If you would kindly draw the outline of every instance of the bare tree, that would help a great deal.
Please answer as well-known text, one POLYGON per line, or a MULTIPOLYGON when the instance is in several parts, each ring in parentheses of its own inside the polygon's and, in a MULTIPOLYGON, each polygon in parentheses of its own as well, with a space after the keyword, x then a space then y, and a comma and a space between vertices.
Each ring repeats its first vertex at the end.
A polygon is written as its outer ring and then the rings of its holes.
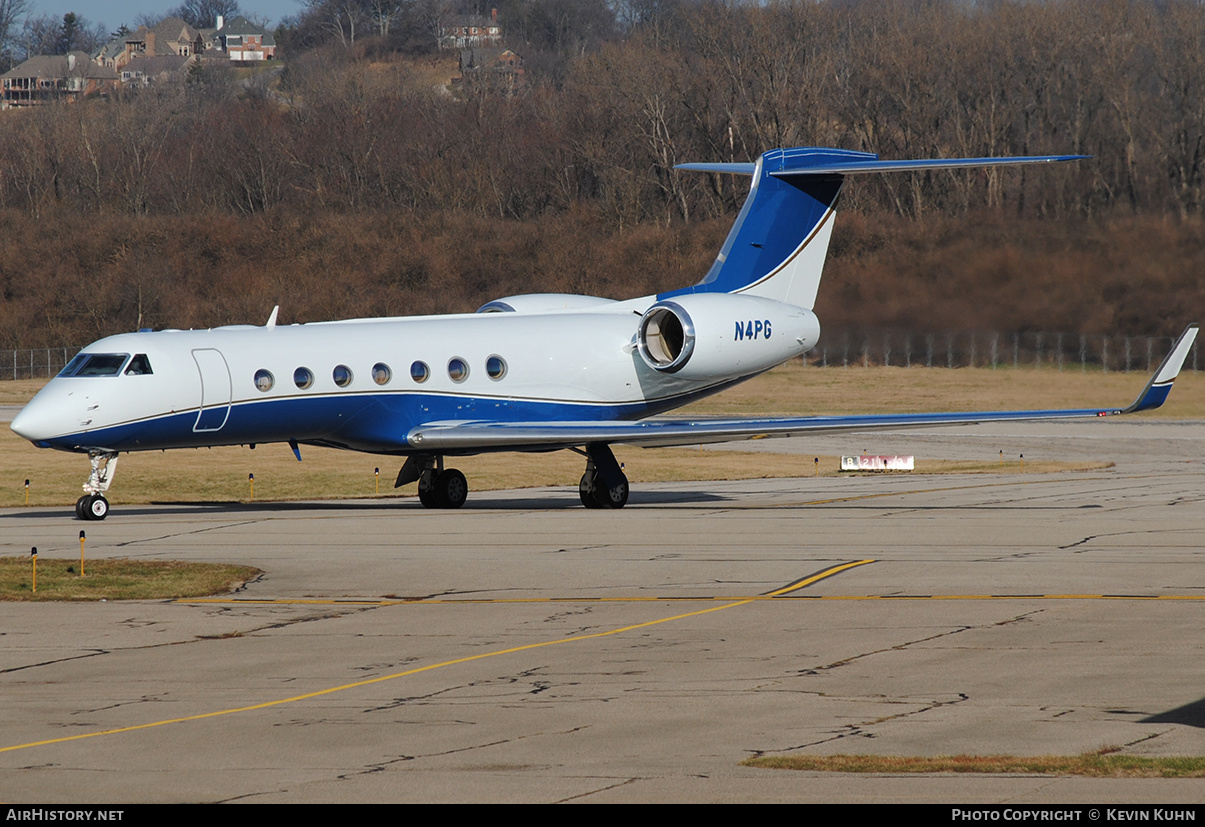
POLYGON ((182 4, 166 13, 170 17, 179 17, 195 29, 212 28, 216 26, 216 18, 221 15, 228 21, 241 12, 237 0, 185 0, 182 4))
POLYGON ((11 66, 14 62, 13 58, 17 36, 17 19, 28 13, 31 7, 31 0, 0 0, 0 55, 3 55, 3 62, 11 66))

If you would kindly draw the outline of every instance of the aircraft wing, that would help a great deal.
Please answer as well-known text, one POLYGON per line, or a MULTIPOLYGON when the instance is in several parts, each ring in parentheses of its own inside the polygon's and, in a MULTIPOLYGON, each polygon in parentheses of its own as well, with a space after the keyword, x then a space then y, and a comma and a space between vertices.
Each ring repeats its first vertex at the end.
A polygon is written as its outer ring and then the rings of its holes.
POLYGON ((1075 409, 800 417, 768 419, 733 419, 711 418, 592 422, 555 421, 537 422, 435 422, 416 427, 407 434, 407 443, 414 449, 442 453, 471 453, 487 451, 553 450, 595 443, 611 443, 658 447, 701 444, 827 432, 885 430, 971 423, 1104 417, 1154 409, 1162 405, 1193 344, 1199 329, 1194 323, 1185 330, 1137 398, 1128 407, 1075 409))

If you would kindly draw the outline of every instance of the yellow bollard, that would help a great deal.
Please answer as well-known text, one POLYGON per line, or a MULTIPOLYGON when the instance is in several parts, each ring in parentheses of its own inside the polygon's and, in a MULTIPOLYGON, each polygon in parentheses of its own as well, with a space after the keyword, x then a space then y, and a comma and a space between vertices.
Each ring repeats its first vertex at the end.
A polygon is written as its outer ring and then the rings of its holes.
POLYGON ((79 539, 81 552, 80 565, 80 576, 81 578, 85 576, 85 533, 82 529, 79 533, 79 539))
POLYGON ((376 490, 375 491, 376 494, 379 495, 379 479, 380 471, 379 467, 374 468, 376 490))
POLYGON ((1004 461, 1003 454, 1003 450, 1001 449, 999 453, 999 465, 1003 467, 1004 461))
POLYGON ((250 493, 250 500, 253 501, 254 499, 254 477, 253 473, 249 473, 248 477, 249 481, 250 493))
POLYGON ((1024 457, 1022 453, 1020 456, 1020 466, 1023 471, 1024 461, 1024 457))
POLYGON ((37 553, 37 547, 31 547, 32 569, 32 589, 33 593, 36 593, 36 575, 37 553))
POLYGON ((819 460, 817 456, 814 460, 815 470, 815 476, 817 476, 818 478, 819 472, 818 466, 819 460))

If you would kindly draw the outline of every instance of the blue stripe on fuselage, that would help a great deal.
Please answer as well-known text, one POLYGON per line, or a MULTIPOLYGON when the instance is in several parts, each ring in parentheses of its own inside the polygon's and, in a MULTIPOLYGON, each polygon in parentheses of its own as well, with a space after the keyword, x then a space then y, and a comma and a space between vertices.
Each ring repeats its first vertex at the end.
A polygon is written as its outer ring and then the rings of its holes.
POLYGON ((602 404, 406 392, 351 393, 254 400, 234 403, 221 430, 195 432, 197 409, 39 441, 36 446, 78 452, 96 448, 117 451, 136 451, 256 443, 282 442, 288 439, 374 453, 404 454, 413 452, 405 437, 413 427, 432 422, 466 421, 513 422, 600 421, 633 420, 671 410, 751 378, 747 376, 722 382, 701 390, 662 399, 628 403, 602 404))

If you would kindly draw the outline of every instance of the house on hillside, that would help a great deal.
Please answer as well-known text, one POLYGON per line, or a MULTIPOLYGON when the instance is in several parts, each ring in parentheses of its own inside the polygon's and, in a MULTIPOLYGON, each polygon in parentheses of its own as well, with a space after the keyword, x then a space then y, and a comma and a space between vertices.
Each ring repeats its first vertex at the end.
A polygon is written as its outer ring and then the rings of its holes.
POLYGON ((168 17, 150 29, 143 26, 125 38, 127 56, 123 64, 138 56, 148 57, 175 56, 189 57, 204 50, 203 42, 199 32, 177 17, 168 17))
POLYGON ((454 18, 448 23, 440 26, 439 46, 444 49, 461 49, 499 45, 502 41, 502 30, 498 22, 497 8, 493 8, 489 18, 478 15, 462 15, 454 18))
POLYGON ((142 25, 135 31, 109 42, 91 59, 98 65, 119 71, 136 57, 149 58, 175 56, 190 58, 204 51, 204 42, 199 32, 177 17, 168 17, 151 28, 142 25))
POLYGON ((151 57, 136 57, 122 67, 119 74, 123 87, 140 88, 168 83, 183 82, 187 79, 187 73, 190 65, 196 60, 197 56, 168 55, 151 57))
POLYGON ((113 69, 95 64, 87 53, 79 51, 63 55, 42 55, 33 57, 0 76, 0 107, 7 108, 38 105, 54 101, 74 101, 84 97, 110 94, 118 89, 118 75, 113 69))
POLYGON ((231 61, 261 61, 274 59, 276 46, 273 35, 241 15, 228 22, 224 21, 220 16, 217 20, 218 25, 214 33, 214 46, 225 52, 231 61))
POLYGON ((463 85, 483 85, 493 89, 512 94, 526 83, 526 75, 522 57, 509 48, 483 47, 461 50, 460 63, 461 76, 458 81, 463 85))
POLYGON ((123 55, 125 50, 125 43, 124 38, 119 37, 111 41, 102 47, 93 57, 93 62, 100 66, 116 69, 115 62, 119 56, 123 55))

